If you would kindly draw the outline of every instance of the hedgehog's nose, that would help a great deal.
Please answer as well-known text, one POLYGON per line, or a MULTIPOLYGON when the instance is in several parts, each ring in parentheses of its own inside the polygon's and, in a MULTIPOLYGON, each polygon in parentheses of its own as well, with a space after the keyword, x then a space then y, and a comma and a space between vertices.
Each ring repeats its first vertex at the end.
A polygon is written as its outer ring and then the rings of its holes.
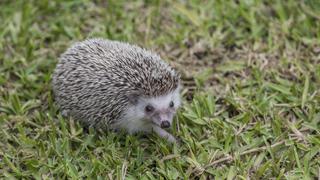
POLYGON ((161 124, 161 128, 169 128, 170 126, 170 125, 169 121, 163 121, 161 124))

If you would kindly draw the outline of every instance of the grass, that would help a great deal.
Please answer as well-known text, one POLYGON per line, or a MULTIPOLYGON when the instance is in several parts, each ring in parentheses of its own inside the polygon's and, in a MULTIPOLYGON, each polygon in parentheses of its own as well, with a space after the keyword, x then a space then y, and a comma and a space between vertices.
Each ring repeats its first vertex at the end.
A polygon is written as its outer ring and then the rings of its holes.
POLYGON ((227 1, 202 1, 198 0, 186 1, 89 1, 85 0, 55 1, 44 0, 16 1, 5 0, 0 2, 0 139, 0 178, 25 179, 77 179, 81 178, 104 179, 256 179, 315 179, 320 176, 320 22, 320 4, 317 0, 227 1), (120 135, 112 133, 100 134, 91 130, 88 134, 75 121, 62 118, 54 104, 50 84, 50 77, 57 61, 57 57, 72 43, 89 37, 100 37, 131 42, 154 50, 181 72, 184 86, 183 97, 183 106, 175 119, 173 134, 181 139, 181 146, 172 146, 155 135, 149 137, 120 135))

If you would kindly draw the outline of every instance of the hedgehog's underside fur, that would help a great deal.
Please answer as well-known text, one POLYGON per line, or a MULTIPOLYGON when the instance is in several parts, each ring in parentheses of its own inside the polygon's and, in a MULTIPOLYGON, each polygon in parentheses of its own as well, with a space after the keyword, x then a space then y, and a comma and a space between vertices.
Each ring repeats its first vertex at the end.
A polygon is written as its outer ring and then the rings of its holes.
POLYGON ((72 116, 86 125, 101 128, 112 128, 114 122, 121 120, 124 111, 128 108, 131 96, 153 97, 160 96, 175 90, 179 84, 179 75, 166 63, 158 56, 158 55, 134 45, 130 45, 126 43, 101 39, 90 39, 82 42, 76 43, 63 54, 62 54, 52 77, 52 83, 55 101, 56 101, 63 114, 72 116))

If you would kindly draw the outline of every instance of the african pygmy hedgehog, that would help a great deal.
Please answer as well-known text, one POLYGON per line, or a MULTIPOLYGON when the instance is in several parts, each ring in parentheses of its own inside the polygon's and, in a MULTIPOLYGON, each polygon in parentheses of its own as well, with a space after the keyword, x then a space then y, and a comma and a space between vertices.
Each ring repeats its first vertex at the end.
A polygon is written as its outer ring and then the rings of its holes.
POLYGON ((76 43, 65 52, 61 56, 52 77, 52 84, 55 100, 61 111, 63 116, 70 116, 79 121, 87 127, 92 127, 107 130, 118 130, 122 129, 131 134, 137 132, 143 132, 147 133, 154 132, 171 142, 175 142, 175 138, 163 128, 171 127, 173 117, 177 109, 180 105, 180 77, 178 73, 166 63, 157 55, 138 46, 116 41, 101 39, 90 39, 76 43))

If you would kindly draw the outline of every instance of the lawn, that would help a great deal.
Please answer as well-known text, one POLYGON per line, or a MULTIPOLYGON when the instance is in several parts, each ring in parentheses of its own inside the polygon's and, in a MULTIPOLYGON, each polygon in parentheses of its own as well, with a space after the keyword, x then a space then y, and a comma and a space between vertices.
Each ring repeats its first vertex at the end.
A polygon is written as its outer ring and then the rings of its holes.
POLYGON ((320 177, 320 0, 262 0, 224 1, 220 0, 162 1, 107 1, 71 0, 67 1, 33 0, 0 0, 0 169, 0 178, 34 179, 188 179, 315 179, 320 177), (181 73, 184 88, 182 92, 183 104, 176 117, 172 133, 181 140, 180 145, 171 145, 155 135, 147 136, 139 135, 131 136, 109 132, 99 133, 91 129, 87 133, 75 120, 62 118, 54 102, 50 86, 51 76, 59 56, 73 43, 91 37, 99 37, 130 42, 153 50, 158 53, 181 73))

